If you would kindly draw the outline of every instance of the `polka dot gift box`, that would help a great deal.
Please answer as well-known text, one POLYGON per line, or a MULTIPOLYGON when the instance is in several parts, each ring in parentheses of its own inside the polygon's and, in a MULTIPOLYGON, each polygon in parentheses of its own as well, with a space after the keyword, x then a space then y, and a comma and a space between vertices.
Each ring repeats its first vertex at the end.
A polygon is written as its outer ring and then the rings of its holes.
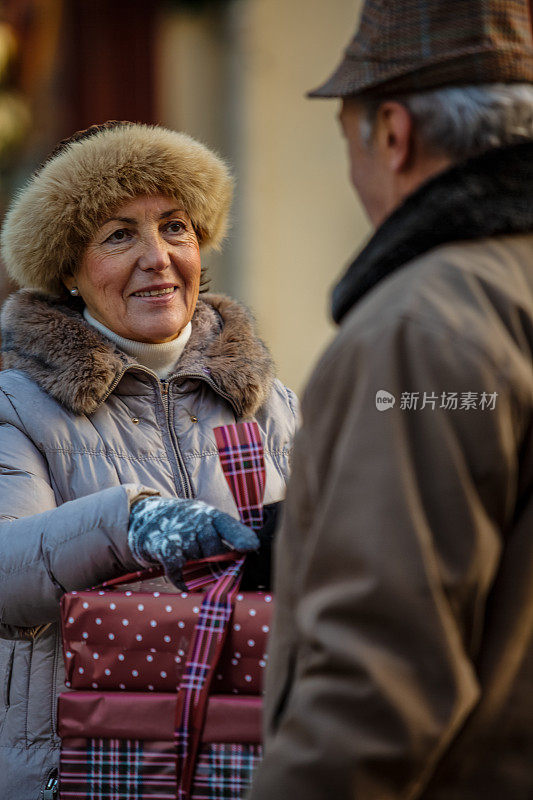
MULTIPOLYGON (((64 597, 62 614, 63 646, 67 684, 70 688, 154 692, 172 692, 178 689, 198 617, 203 595, 199 592, 179 593, 170 585, 166 586, 162 582, 154 591, 134 590, 138 583, 131 588, 116 586, 105 589, 70 593, 64 597)), ((211 690, 218 693, 255 694, 261 693, 273 602, 272 594, 263 592, 236 595, 233 614, 211 690)))

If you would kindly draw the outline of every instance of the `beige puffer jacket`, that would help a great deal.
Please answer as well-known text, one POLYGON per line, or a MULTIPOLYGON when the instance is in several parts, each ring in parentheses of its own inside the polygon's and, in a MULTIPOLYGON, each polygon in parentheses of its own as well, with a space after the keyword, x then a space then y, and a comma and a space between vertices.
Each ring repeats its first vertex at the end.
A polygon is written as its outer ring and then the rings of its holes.
POLYGON ((265 503, 282 499, 288 472, 290 447, 297 423, 297 405, 294 395, 274 378, 271 357, 256 335, 249 313, 236 302, 220 296, 206 296, 197 303, 191 338, 171 377, 163 384, 148 369, 138 366, 84 321, 78 308, 25 289, 8 300, 1 317, 5 371, 0 376, 0 636, 0 796, 12 800, 38 800, 49 771, 57 765, 59 742, 56 731, 56 702, 58 693, 65 690, 58 621, 60 596, 66 591, 85 588, 136 568, 126 543, 130 501, 148 488, 164 496, 197 497, 237 517, 236 508, 219 465, 212 428, 244 418, 256 418, 263 435, 267 475, 265 503))

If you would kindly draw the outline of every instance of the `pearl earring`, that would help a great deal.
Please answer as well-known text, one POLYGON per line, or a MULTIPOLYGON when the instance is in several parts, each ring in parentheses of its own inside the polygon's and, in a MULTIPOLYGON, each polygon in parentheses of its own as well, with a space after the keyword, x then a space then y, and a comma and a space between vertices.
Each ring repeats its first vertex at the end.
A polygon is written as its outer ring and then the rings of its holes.
POLYGON ((73 296, 79 296, 79 291, 77 287, 72 287, 74 288, 70 289, 70 294, 73 296))

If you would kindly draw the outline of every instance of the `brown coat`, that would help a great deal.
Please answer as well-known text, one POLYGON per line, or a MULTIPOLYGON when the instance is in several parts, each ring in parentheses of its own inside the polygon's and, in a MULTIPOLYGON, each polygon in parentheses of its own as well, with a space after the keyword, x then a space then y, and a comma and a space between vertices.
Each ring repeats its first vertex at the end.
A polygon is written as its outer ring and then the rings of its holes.
POLYGON ((525 800, 533 797, 533 378, 533 144, 493 152, 442 175, 418 191, 379 230, 334 292, 334 312, 340 332, 317 366, 303 400, 303 427, 297 437, 284 521, 278 540, 276 571, 277 609, 269 656, 266 707, 266 756, 251 792, 251 800, 415 800, 525 800), (379 411, 376 396, 382 389, 396 397, 395 406, 379 411), (418 393, 417 409, 406 407, 412 393, 418 393))

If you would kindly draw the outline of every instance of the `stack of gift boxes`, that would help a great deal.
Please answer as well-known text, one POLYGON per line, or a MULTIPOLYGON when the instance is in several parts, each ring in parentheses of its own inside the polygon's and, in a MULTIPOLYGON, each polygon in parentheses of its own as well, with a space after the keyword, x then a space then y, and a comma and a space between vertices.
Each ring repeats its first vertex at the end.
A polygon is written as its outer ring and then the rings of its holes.
POLYGON ((162 577, 140 573, 107 583, 103 588, 68 593, 62 600, 62 622, 64 657, 68 691, 59 697, 58 724, 62 744, 60 774, 60 800, 103 797, 173 800, 177 797, 199 800, 220 797, 243 797, 261 755, 261 710, 267 639, 271 622, 273 599, 268 592, 232 593, 230 614, 220 628, 218 654, 202 679, 209 687, 205 710, 192 721, 199 739, 190 787, 180 784, 177 732, 178 726, 177 699, 192 683, 187 678, 199 634, 198 629, 207 590, 219 582, 229 560, 214 558, 190 566, 183 574, 189 591, 180 592, 162 577))

